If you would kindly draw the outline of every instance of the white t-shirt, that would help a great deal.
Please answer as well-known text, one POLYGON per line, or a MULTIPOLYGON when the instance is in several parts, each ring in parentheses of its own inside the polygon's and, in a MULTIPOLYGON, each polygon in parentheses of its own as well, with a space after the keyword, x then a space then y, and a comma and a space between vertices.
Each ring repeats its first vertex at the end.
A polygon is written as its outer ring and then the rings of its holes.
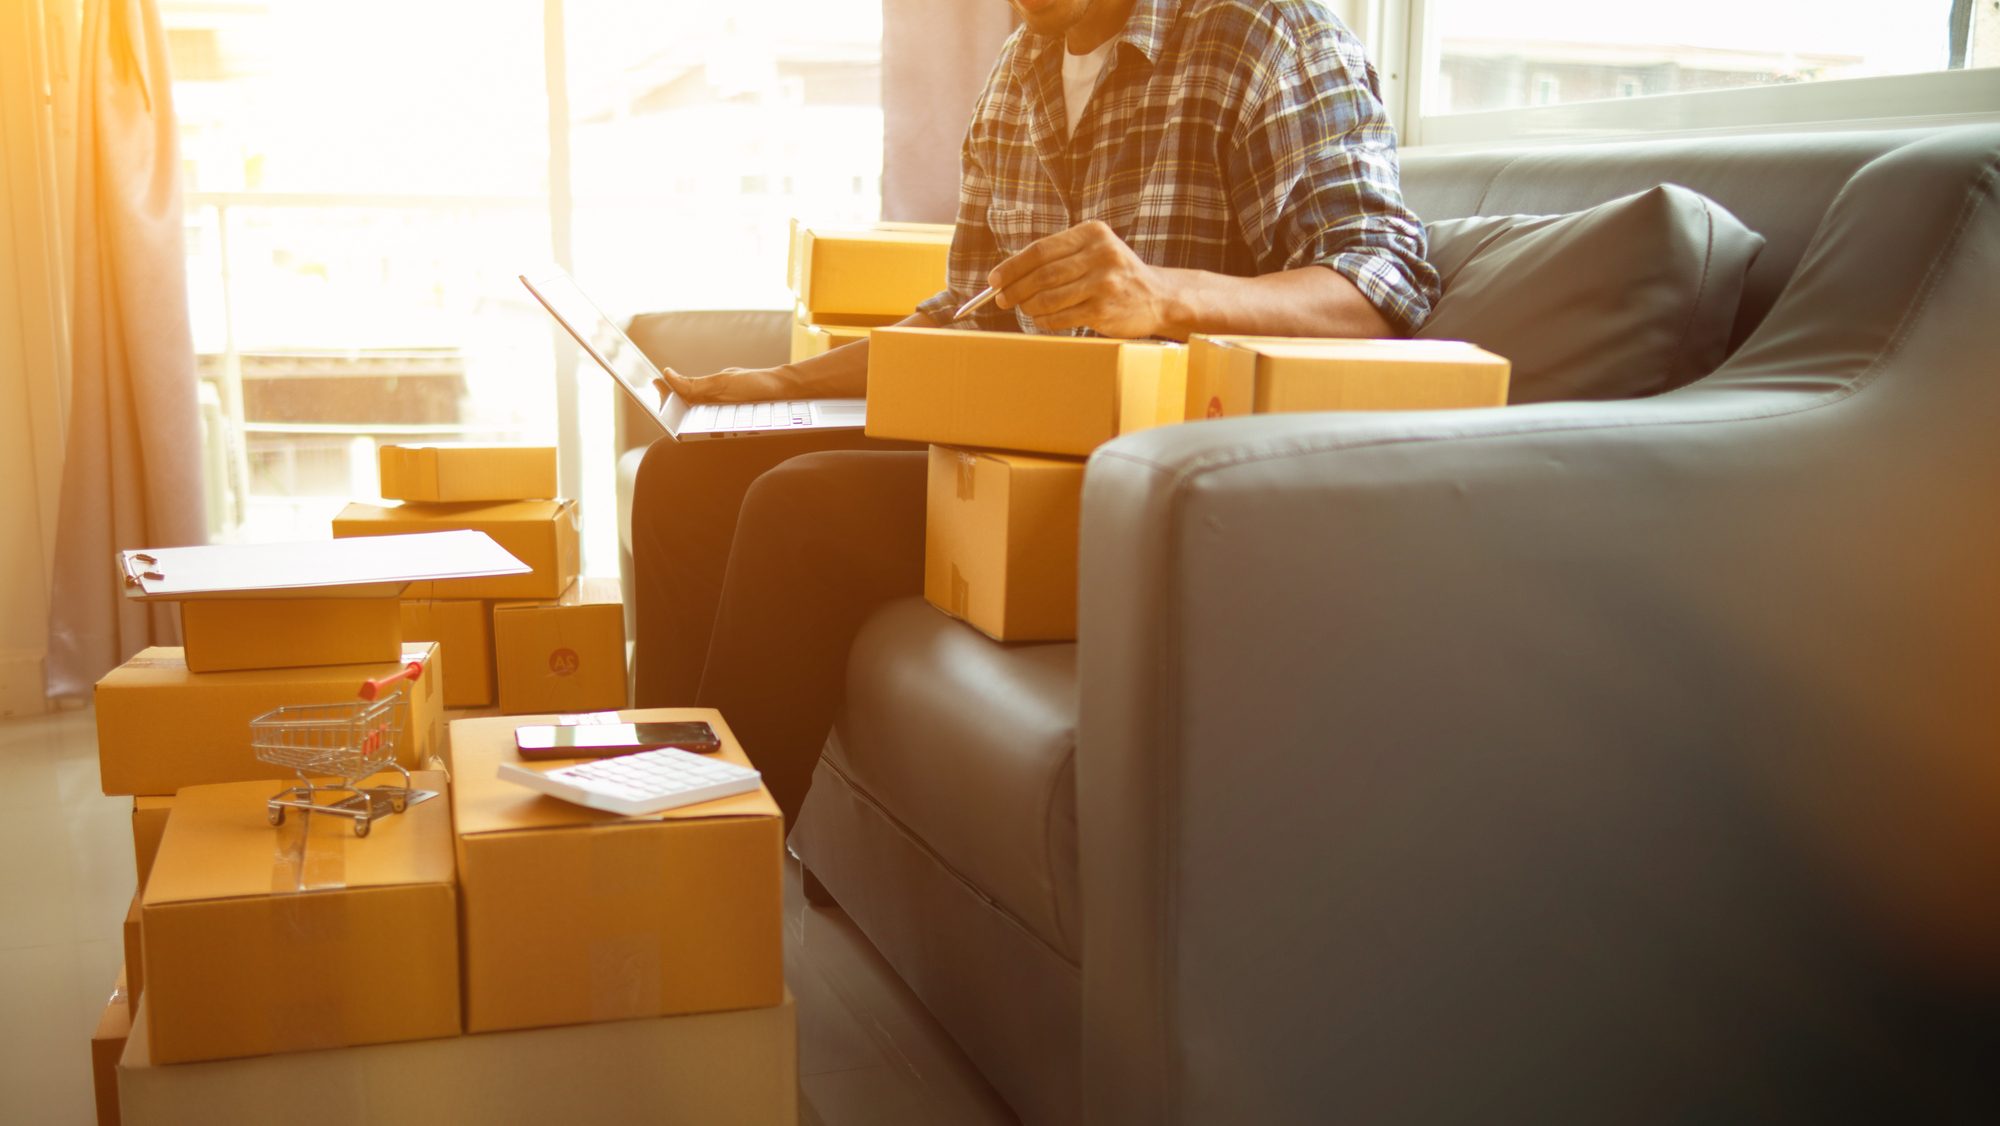
POLYGON ((1073 135, 1096 84, 1118 40, 1115 36, 1089 52, 1081 55, 1072 53, 1065 49, 1063 60, 1063 77, 1068 133, 1073 135))

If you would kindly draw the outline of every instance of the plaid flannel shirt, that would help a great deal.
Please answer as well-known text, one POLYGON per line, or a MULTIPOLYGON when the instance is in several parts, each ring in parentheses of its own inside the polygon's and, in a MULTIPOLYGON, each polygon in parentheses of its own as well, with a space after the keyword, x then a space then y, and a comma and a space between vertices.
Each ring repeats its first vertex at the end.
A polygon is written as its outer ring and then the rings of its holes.
MULTIPOLYGON (((985 286, 990 269, 1035 241, 1092 218, 1106 222, 1143 262, 1250 277, 1319 263, 1346 276, 1398 331, 1408 334, 1422 324, 1439 290, 1438 275, 1426 260, 1425 229, 1401 199, 1394 135, 1379 99, 1377 77, 1359 42, 1322 4, 1308 0, 1138 0, 1072 137, 1066 136, 1060 38, 1018 29, 1005 45, 975 108, 963 146, 960 197, 946 289, 918 307, 937 324, 985 286)), ((988 305, 973 318, 982 329, 1037 331, 1030 316, 988 305)))

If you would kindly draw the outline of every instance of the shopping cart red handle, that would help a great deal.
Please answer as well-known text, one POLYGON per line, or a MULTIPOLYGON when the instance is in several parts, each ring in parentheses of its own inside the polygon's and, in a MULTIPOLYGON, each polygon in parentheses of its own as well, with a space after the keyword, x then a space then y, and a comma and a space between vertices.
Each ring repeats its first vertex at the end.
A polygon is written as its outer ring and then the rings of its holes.
POLYGON ((414 683, 420 679, 423 669, 423 663, 412 661, 396 674, 363 681, 359 694, 362 700, 373 700, 386 688, 398 681, 406 679, 414 683))

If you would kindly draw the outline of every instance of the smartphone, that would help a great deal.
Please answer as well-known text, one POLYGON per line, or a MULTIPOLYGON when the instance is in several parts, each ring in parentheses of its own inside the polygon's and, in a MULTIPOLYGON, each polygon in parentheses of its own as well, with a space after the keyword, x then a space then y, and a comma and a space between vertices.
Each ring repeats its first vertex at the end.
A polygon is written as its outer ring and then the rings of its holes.
POLYGON ((699 753, 710 753, 719 749, 719 740, 709 723, 697 721, 639 723, 558 725, 529 725, 516 728, 516 745, 521 758, 529 760, 613 757, 666 747, 677 748, 699 753))

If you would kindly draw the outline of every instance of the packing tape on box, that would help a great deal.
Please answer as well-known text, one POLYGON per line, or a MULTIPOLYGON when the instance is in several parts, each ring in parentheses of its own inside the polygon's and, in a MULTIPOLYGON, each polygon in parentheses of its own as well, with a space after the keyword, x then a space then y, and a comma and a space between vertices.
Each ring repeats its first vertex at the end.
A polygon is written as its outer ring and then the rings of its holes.
POLYGON ((976 483, 976 459, 973 455, 960 451, 956 456, 955 466, 956 470, 956 498, 961 501, 970 501, 975 499, 976 483))
MULTIPOLYGON (((355 961, 345 896, 306 894, 345 888, 345 836, 353 834, 351 819, 289 810, 284 823, 273 830, 277 840, 272 869, 272 898, 266 941, 271 949, 287 951, 288 956, 265 963, 270 976, 264 996, 294 998, 293 1003, 268 1006, 265 1011, 271 1043, 289 1044, 291 1051, 344 1047, 349 1041, 339 1021, 328 1017, 335 1008, 314 1004, 313 988, 367 988, 366 984, 349 978, 355 961), (302 982, 285 966, 314 965, 323 976, 316 981, 302 982)), ((395 956, 395 951, 378 951, 384 959, 395 956)))
MULTIPOLYGON (((590 940, 588 950, 590 977, 589 1013, 593 1022, 657 1015, 664 1007, 662 935, 658 928, 640 927, 622 933, 599 935, 590 940)), ((651 901, 667 881, 660 850, 642 825, 653 827, 650 821, 596 835, 589 844, 592 899, 610 909, 599 911, 601 917, 645 918, 651 901), (632 901, 636 910, 619 911, 618 901, 632 901)))
POLYGON ((949 611, 952 615, 961 619, 967 619, 969 610, 969 583, 964 577, 958 565, 953 562, 950 572, 949 611))

